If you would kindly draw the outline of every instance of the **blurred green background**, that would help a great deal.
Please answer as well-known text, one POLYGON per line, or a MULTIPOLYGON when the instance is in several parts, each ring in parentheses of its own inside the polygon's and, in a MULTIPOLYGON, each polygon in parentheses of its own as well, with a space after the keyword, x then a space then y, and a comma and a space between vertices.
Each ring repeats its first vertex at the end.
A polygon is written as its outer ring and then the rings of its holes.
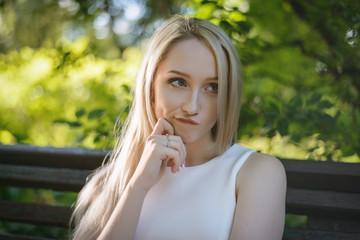
MULTIPOLYGON (((220 26, 228 33, 239 52, 243 68, 243 102, 238 133, 240 144, 283 158, 308 159, 327 161, 360 162, 360 38, 360 1, 344 0, 321 0, 313 1, 291 0, 223 0, 31 0, 0 1, 0 144, 29 144, 41 146, 98 148, 111 149, 114 143, 114 124, 126 118, 132 98, 131 89, 149 37, 169 16, 177 13, 209 20, 220 26)), ((69 206, 76 200, 76 193, 59 193, 51 191, 1 187, 0 199, 39 202, 69 206)), ((66 238, 67 230, 0 222, 0 231, 29 234, 35 233, 60 239, 66 238)), ((301 226, 307 219, 287 215, 287 226, 301 226)))

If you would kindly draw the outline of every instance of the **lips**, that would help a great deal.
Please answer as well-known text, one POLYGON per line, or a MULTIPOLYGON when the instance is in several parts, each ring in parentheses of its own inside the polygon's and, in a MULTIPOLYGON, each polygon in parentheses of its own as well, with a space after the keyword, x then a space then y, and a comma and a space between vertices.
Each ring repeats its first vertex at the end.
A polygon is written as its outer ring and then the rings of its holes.
POLYGON ((199 123, 191 119, 183 118, 175 118, 176 120, 182 123, 186 124, 195 125, 199 125, 199 123))

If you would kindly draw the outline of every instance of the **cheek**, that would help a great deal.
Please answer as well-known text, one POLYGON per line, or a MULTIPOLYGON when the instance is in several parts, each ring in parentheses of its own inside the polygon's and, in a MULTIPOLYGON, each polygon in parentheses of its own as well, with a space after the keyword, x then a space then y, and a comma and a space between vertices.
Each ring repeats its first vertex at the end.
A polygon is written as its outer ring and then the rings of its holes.
POLYGON ((218 116, 218 114, 217 105, 213 105, 215 106, 212 106, 210 116, 211 114, 211 119, 213 120, 214 124, 216 123, 218 116))
POLYGON ((211 122, 215 124, 216 120, 217 122, 218 112, 218 106, 217 99, 210 99, 212 100, 208 100, 208 103, 206 108, 207 110, 207 114, 206 114, 208 118, 211 122))
POLYGON ((155 94, 155 105, 154 103, 155 110, 155 114, 157 118, 164 117, 166 117, 169 112, 170 112, 176 107, 177 103, 177 98, 172 95, 168 90, 164 89, 158 89, 158 90, 155 94))

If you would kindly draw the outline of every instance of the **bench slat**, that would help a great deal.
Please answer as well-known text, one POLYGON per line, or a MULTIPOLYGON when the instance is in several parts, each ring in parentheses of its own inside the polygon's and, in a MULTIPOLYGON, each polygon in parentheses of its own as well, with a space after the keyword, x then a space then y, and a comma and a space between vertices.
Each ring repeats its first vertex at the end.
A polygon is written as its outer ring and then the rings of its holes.
POLYGON ((53 206, 41 204, 28 203, 12 202, 8 201, 0 200, 0 220, 11 221, 16 222, 36 224, 40 225, 55 226, 59 227, 68 228, 69 220, 71 216, 72 211, 70 207, 57 206, 53 206))
POLYGON ((315 230, 332 231, 354 233, 360 234, 360 219, 358 222, 342 220, 327 219, 325 218, 308 217, 307 224, 307 228, 310 229, 315 230))
MULTIPOLYGON (((287 211, 290 213, 323 217, 325 216, 330 217, 341 218, 360 219, 360 194, 335 192, 331 191, 309 190, 289 188, 287 192, 287 211)), ((70 191, 79 191, 82 187, 90 171, 84 170, 57 169, 29 166, 13 166, 4 164, 0 164, 0 184, 7 185, 27 187, 32 187, 47 188, 55 190, 70 191)))
POLYGON ((83 170, 61 169, 42 167, 28 166, 16 166, 5 164, 0 164, 0 185, 27 187, 40 188, 44 188, 56 190, 61 191, 72 191, 76 192, 80 191, 84 184, 85 184, 86 178, 91 172, 87 170, 83 170))
MULTIPOLYGON (((287 213, 312 216, 326 218, 341 219, 345 219, 357 222, 360 222, 360 195, 354 194, 348 194, 332 192, 294 189, 288 189, 286 203, 287 213)), ((34 216, 40 215, 41 223, 48 223, 48 225, 58 226, 59 221, 53 221, 53 215, 57 213, 60 220, 61 218, 61 226, 65 226, 68 221, 71 214, 70 208, 45 205, 24 203, 17 203, 4 201, 0 201, 0 218, 6 220, 10 220, 23 222, 25 220, 33 223, 34 216), (43 209, 41 214, 33 209, 43 209)))
POLYGON ((287 188, 286 205, 286 209, 287 213, 291 213, 295 214, 326 218, 345 219, 356 221, 360 221, 360 194, 335 192, 316 190, 311 190, 297 189, 287 188))
POLYGON ((0 239, 3 240, 56 240, 51 238, 36 237, 24 236, 20 235, 16 235, 10 234, 0 233, 0 239))
POLYGON ((313 239, 320 240, 349 240, 360 239, 360 234, 344 233, 339 232, 323 231, 317 231, 305 229, 297 229, 285 228, 283 238, 283 240, 315 240, 313 239))
POLYGON ((0 144, 0 163, 16 165, 27 165, 47 167, 62 168, 93 170, 101 165, 105 157, 110 152, 107 150, 99 150, 79 148, 65 148, 43 147, 19 144, 15 145, 4 145, 0 144))
POLYGON ((332 162, 326 162, 306 160, 295 160, 281 159, 286 171, 288 187, 307 189, 317 189, 348 192, 360 193, 360 172, 360 164, 332 162))
MULTIPOLYGON (((296 188, 317 189, 350 192, 360 193, 360 164, 343 163, 333 162, 326 162, 306 160, 300 160, 280 159, 286 169, 288 186, 296 188)), ((25 145, 4 145, 0 144, 0 163, 4 164, 19 165, 26 165, 46 167, 79 169, 92 170, 100 166, 109 150, 97 150, 78 148, 64 148, 44 147, 25 145)))

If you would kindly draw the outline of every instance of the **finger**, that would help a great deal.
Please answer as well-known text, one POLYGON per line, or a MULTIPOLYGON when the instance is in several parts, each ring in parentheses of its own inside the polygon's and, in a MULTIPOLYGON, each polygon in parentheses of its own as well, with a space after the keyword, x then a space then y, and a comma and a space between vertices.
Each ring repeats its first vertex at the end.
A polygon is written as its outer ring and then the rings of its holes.
POLYGON ((173 135, 174 133, 174 128, 170 122, 163 118, 159 118, 155 126, 151 135, 163 135, 168 134, 173 135))
POLYGON ((159 174, 161 177, 163 175, 165 170, 166 170, 167 162, 168 161, 162 161, 159 174))
POLYGON ((181 160, 180 165, 184 165, 185 164, 186 154, 187 154, 186 152, 186 148, 184 143, 183 142, 181 137, 179 136, 173 136, 173 137, 177 143, 178 144, 177 146, 177 150, 181 153, 182 157, 181 160))
MULTIPOLYGON (((156 145, 160 145, 162 150, 159 152, 161 152, 165 153, 163 149, 173 149, 179 152, 180 159, 180 165, 184 163, 186 155, 186 149, 184 144, 179 136, 170 135, 166 136, 162 135, 151 135, 147 137, 147 142, 151 142, 156 145)), ((161 160, 166 160, 167 156, 163 154, 160 155, 161 160)))
MULTIPOLYGON (((174 149, 178 151, 180 154, 180 165, 183 165, 185 161, 186 155, 186 150, 185 146, 182 141, 181 137, 172 135, 169 135, 169 147, 174 149)), ((164 146, 168 147, 168 141, 167 137, 164 137, 164 143, 163 141, 164 146)))
POLYGON ((172 141, 170 137, 169 136, 170 141, 169 139, 169 146, 167 146, 168 144, 167 140, 165 140, 164 145, 165 146, 173 149, 179 152, 180 158, 180 160, 182 163, 185 156, 181 146, 179 142, 178 142, 173 139, 172 141))
POLYGON ((181 162, 181 166, 185 166, 186 154, 187 156, 186 148, 184 142, 183 142, 181 137, 177 136, 175 136, 179 139, 181 150, 181 151, 183 154, 183 159, 182 159, 183 161, 181 162))
POLYGON ((171 167, 171 171, 174 173, 175 173, 180 169, 181 161, 180 153, 177 151, 171 148, 165 148, 163 154, 165 155, 161 156, 161 158, 162 160, 167 161, 168 165, 172 166, 171 167))

